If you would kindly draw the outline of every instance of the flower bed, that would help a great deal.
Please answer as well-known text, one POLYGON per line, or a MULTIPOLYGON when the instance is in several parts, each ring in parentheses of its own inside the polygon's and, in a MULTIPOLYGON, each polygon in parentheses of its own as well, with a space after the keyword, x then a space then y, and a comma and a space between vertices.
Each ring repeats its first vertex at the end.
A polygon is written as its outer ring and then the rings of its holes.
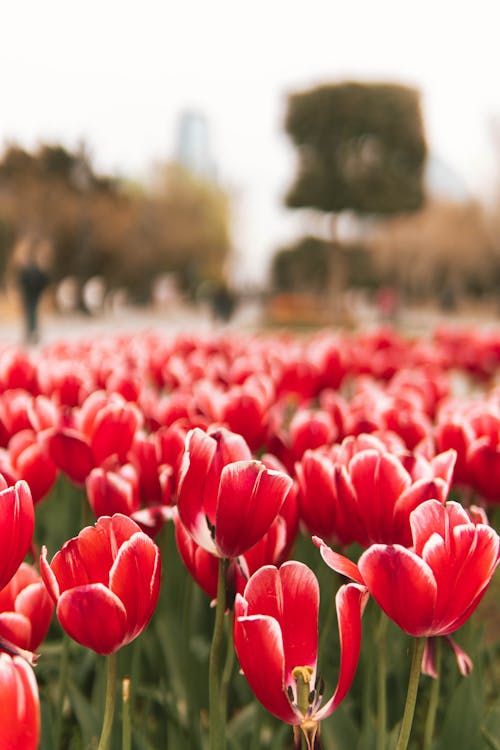
POLYGON ((290 334, 163 337, 149 333, 57 342, 32 353, 6 346, 0 350, 0 596, 0 748, 69 748, 235 748, 356 748, 360 750, 498 748, 500 733, 500 658, 498 585, 493 577, 499 560, 500 452, 500 333, 441 328, 430 339, 408 339, 386 328, 364 334, 321 333, 299 337, 290 334))

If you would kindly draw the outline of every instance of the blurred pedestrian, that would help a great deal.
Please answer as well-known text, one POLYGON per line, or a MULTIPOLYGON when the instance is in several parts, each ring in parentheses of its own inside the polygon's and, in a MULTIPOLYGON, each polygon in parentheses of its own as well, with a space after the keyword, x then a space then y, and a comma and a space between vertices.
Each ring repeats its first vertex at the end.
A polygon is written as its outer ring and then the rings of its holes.
POLYGON ((14 259, 17 285, 20 293, 24 322, 24 339, 26 344, 37 344, 39 339, 38 311, 41 298, 50 281, 48 270, 51 250, 49 242, 45 239, 39 239, 23 238, 14 249, 14 259))

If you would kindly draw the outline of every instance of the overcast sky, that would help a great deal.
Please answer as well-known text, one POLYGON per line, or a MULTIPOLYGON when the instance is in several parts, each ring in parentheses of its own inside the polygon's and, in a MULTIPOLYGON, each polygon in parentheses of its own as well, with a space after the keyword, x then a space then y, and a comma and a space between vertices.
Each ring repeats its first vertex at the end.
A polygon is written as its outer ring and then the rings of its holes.
POLYGON ((100 170, 138 177, 145 175, 152 161, 172 156, 179 113, 188 107, 200 110, 207 116, 220 180, 235 192, 235 240, 244 274, 258 279, 271 250, 297 233, 299 220, 281 207, 282 196, 294 175, 293 151, 281 127, 287 93, 322 83, 350 79, 400 82, 421 88, 427 137, 431 151, 445 161, 472 193, 484 191, 495 173, 490 122, 500 115, 500 5, 496 0, 461 3, 450 0, 343 0, 302 0, 254 0, 253 4, 234 0, 133 0, 0 0, 0 144, 10 139, 30 148, 40 141, 60 141, 72 148, 84 137, 100 170))

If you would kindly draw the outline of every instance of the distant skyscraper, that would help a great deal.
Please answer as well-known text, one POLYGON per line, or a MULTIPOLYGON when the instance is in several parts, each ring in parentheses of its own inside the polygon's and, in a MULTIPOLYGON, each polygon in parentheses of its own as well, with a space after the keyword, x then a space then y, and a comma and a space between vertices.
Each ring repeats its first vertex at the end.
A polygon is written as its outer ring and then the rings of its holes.
POLYGON ((180 115, 175 156, 178 162, 195 175, 211 180, 215 179, 215 168, 211 153, 209 127, 207 119, 202 113, 192 110, 187 110, 180 115))

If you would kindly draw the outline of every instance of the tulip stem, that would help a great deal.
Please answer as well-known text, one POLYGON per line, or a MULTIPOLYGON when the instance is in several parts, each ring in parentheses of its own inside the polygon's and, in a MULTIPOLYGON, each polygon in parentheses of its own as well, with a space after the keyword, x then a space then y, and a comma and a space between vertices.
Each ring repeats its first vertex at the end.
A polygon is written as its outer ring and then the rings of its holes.
POLYGON ((223 670, 220 689, 220 708, 222 716, 225 718, 227 715, 228 691, 233 671, 235 651, 234 651, 231 622, 229 621, 227 631, 227 640, 226 657, 223 670))
POLYGON ((131 716, 130 693, 130 679, 125 677, 122 681, 122 750, 131 750, 131 716))
POLYGON ((62 740, 63 718, 64 700, 67 693, 67 683, 69 667, 69 658, 70 638, 65 632, 62 639, 62 649, 59 676, 56 723, 55 732, 55 746, 58 750, 61 746, 62 740))
POLYGON ((110 741, 113 723, 115 705, 116 689, 117 665, 117 652, 107 655, 107 669, 106 692, 104 718, 99 742, 97 750, 108 750, 110 741))
POLYGON ((385 750, 387 741, 386 737, 387 715, 387 691, 386 687, 387 667, 386 634, 387 634, 388 618, 382 610, 376 634, 377 642, 377 655, 378 659, 377 672, 377 750, 385 750))
POLYGON ((209 750, 224 750, 225 744, 225 729, 226 715, 220 702, 221 694, 221 686, 220 667, 222 647, 224 632, 224 616, 226 605, 226 576, 229 560, 225 558, 219 558, 217 598, 214 628, 209 662, 209 750))
POLYGON ((424 732, 424 737, 423 750, 430 750, 432 743, 434 732, 438 703, 439 699, 440 681, 441 642, 441 638, 434 638, 435 652, 435 670, 437 675, 432 683, 430 695, 427 715, 424 732))
POLYGON ((414 638, 414 645, 413 656, 410 671, 406 701, 403 718, 396 750, 406 750, 408 746, 413 720, 418 690, 422 659, 426 638, 414 638))

